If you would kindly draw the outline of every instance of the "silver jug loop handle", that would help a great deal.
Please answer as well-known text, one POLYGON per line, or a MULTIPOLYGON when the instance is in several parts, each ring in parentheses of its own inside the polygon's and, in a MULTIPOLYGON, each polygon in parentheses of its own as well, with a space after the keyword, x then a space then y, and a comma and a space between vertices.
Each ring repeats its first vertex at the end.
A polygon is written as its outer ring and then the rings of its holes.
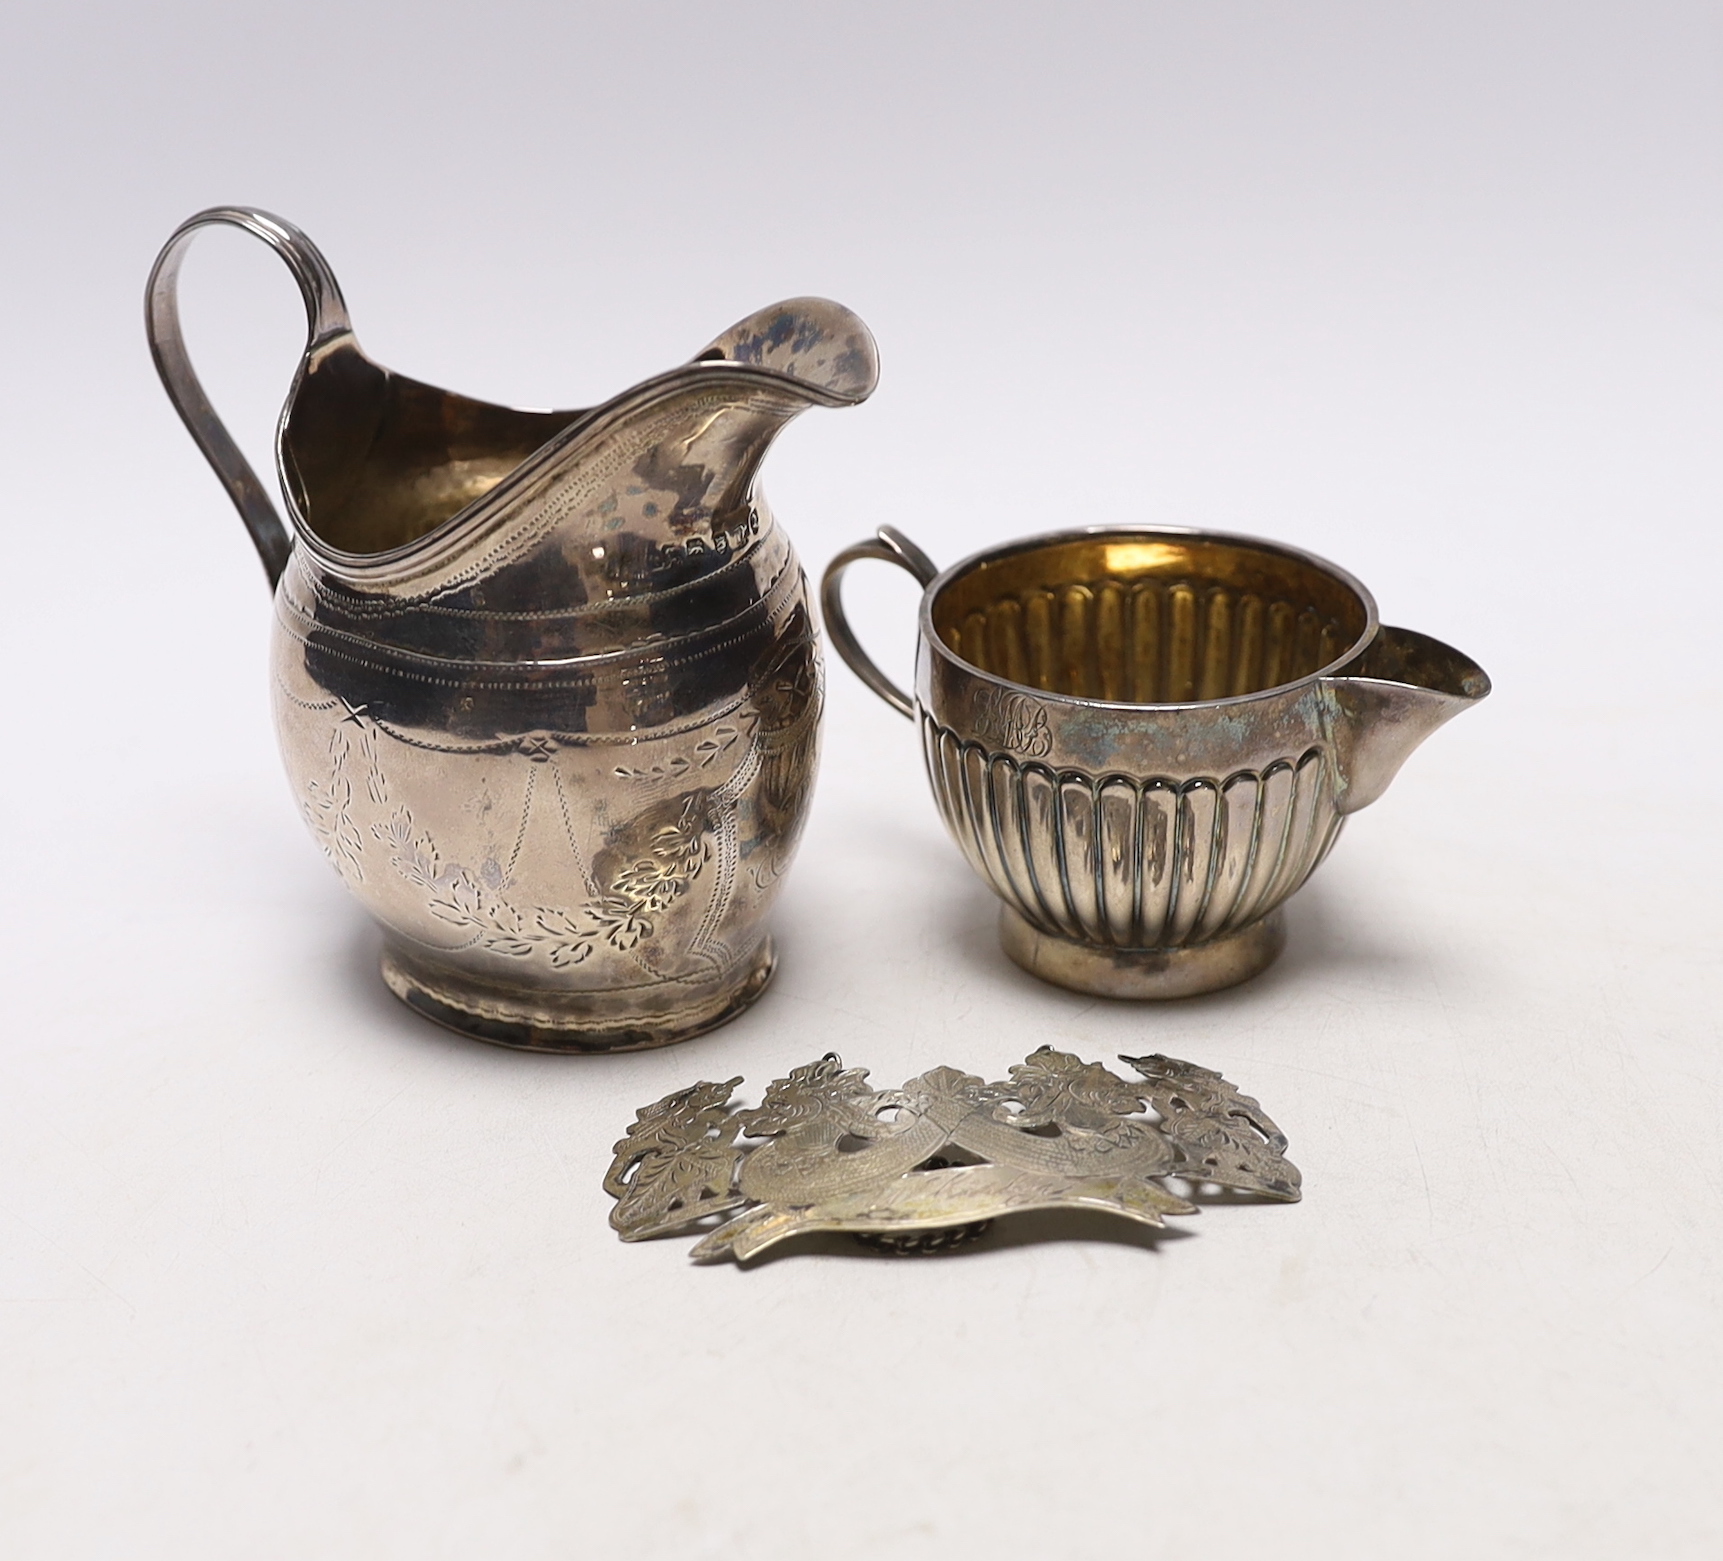
POLYGON ((873 539, 856 544, 837 554, 826 567, 821 584, 821 606, 829 636, 841 659, 859 679, 901 715, 913 719, 915 702, 883 674, 860 645, 849 624, 842 605, 840 584, 843 573, 851 564, 863 560, 879 560, 897 565, 913 575, 925 589, 940 573, 929 557, 909 538, 892 526, 881 526, 873 539))
POLYGON ((152 356, 170 400, 232 499, 263 562, 272 591, 285 568, 294 543, 268 493, 214 411, 191 364, 183 339, 177 291, 180 268, 192 238, 203 227, 219 224, 237 227, 264 241, 285 261, 299 286, 308 316, 308 352, 330 339, 352 331, 341 290, 325 258, 304 233, 286 220, 255 208, 215 207, 198 213, 182 223, 165 244, 152 269, 146 289, 146 329, 152 356))

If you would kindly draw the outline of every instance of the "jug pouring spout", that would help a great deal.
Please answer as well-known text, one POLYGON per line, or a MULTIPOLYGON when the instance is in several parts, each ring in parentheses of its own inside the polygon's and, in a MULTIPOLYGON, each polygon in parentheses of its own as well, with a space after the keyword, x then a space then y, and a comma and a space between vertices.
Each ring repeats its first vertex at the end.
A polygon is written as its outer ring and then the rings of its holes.
POLYGON ((1339 742, 1348 783, 1340 802, 1341 812, 1352 813, 1379 799, 1410 754, 1439 727, 1486 697, 1492 688, 1488 675, 1469 657, 1438 640, 1415 631, 1383 625, 1372 643, 1350 665, 1322 680, 1340 707, 1339 742))

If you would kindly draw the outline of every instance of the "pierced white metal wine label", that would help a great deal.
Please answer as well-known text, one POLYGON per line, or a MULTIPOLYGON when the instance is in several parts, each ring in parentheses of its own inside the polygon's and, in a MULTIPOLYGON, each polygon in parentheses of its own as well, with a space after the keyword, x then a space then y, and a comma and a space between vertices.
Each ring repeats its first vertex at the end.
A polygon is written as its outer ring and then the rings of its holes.
POLYGON ((1300 1173, 1285 1157, 1287 1138, 1256 1102, 1213 1071, 1158 1054, 1122 1058, 1141 1078, 1130 1082, 1101 1066, 1043 1045, 995 1084, 945 1066, 920 1075, 896 1090, 877 1091, 832 1053, 771 1083, 759 1108, 742 1110, 730 1098, 742 1079, 694 1084, 640 1110, 604 1181, 617 1203, 609 1221, 625 1242, 704 1229, 694 1260, 748 1259, 783 1239, 812 1232, 847 1232, 885 1250, 946 1251, 1008 1213, 1061 1208, 1099 1209, 1154 1227, 1199 1208, 1163 1185, 1170 1177, 1194 1189, 1213 1185, 1290 1203, 1300 1198, 1300 1173))

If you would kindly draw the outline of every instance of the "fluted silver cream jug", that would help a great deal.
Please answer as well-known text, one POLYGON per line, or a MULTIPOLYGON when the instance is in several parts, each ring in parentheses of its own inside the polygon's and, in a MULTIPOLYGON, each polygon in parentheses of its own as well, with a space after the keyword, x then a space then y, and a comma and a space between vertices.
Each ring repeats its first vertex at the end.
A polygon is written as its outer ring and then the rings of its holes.
POLYGON ((1099 526, 1026 538, 971 557, 941 572, 905 535, 888 526, 834 558, 822 584, 826 627, 840 656, 877 694, 920 725, 926 766, 943 820, 968 859, 1001 899, 1000 930, 1005 953, 1031 973, 1076 990, 1114 997, 1171 998, 1211 991, 1252 977, 1276 959, 1285 939, 1282 907, 1328 854, 1348 816, 1381 797, 1406 757, 1433 731, 1489 694, 1491 680, 1470 658, 1425 634, 1380 624, 1373 596, 1350 574, 1310 554, 1262 539, 1170 528, 1099 526), (891 684, 861 649, 845 619, 839 588, 845 569, 863 558, 894 563, 923 585, 914 699, 891 684))
POLYGON ((876 384, 876 347, 861 320, 828 300, 792 299, 744 319, 689 361, 589 410, 517 411, 438 390, 380 367, 360 352, 338 284, 319 250, 293 225, 256 209, 216 208, 193 216, 170 237, 148 281, 146 322, 166 391, 243 516, 274 589, 272 676, 277 733, 298 806, 330 862, 383 928, 382 974, 392 990, 420 1013, 475 1038, 532 1049, 579 1051, 652 1047, 708 1030, 757 997, 774 969, 767 917, 804 823, 817 757, 823 674, 804 573, 757 487, 756 472, 777 431, 806 407, 856 405, 876 384), (266 242, 289 266, 305 298, 310 338, 278 426, 276 448, 290 531, 204 396, 186 353, 178 319, 177 274, 191 238, 209 224, 231 224, 266 242))

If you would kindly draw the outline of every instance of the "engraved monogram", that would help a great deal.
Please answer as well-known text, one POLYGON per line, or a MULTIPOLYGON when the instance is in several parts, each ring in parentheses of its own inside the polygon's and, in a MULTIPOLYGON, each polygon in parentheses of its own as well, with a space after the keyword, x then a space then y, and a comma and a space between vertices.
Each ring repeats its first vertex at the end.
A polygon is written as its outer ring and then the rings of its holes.
POLYGON ((1032 758, 1044 757, 1051 751, 1052 739, 1046 708, 1040 702, 1026 695, 983 686, 975 692, 973 710, 974 733, 979 739, 1032 758))

